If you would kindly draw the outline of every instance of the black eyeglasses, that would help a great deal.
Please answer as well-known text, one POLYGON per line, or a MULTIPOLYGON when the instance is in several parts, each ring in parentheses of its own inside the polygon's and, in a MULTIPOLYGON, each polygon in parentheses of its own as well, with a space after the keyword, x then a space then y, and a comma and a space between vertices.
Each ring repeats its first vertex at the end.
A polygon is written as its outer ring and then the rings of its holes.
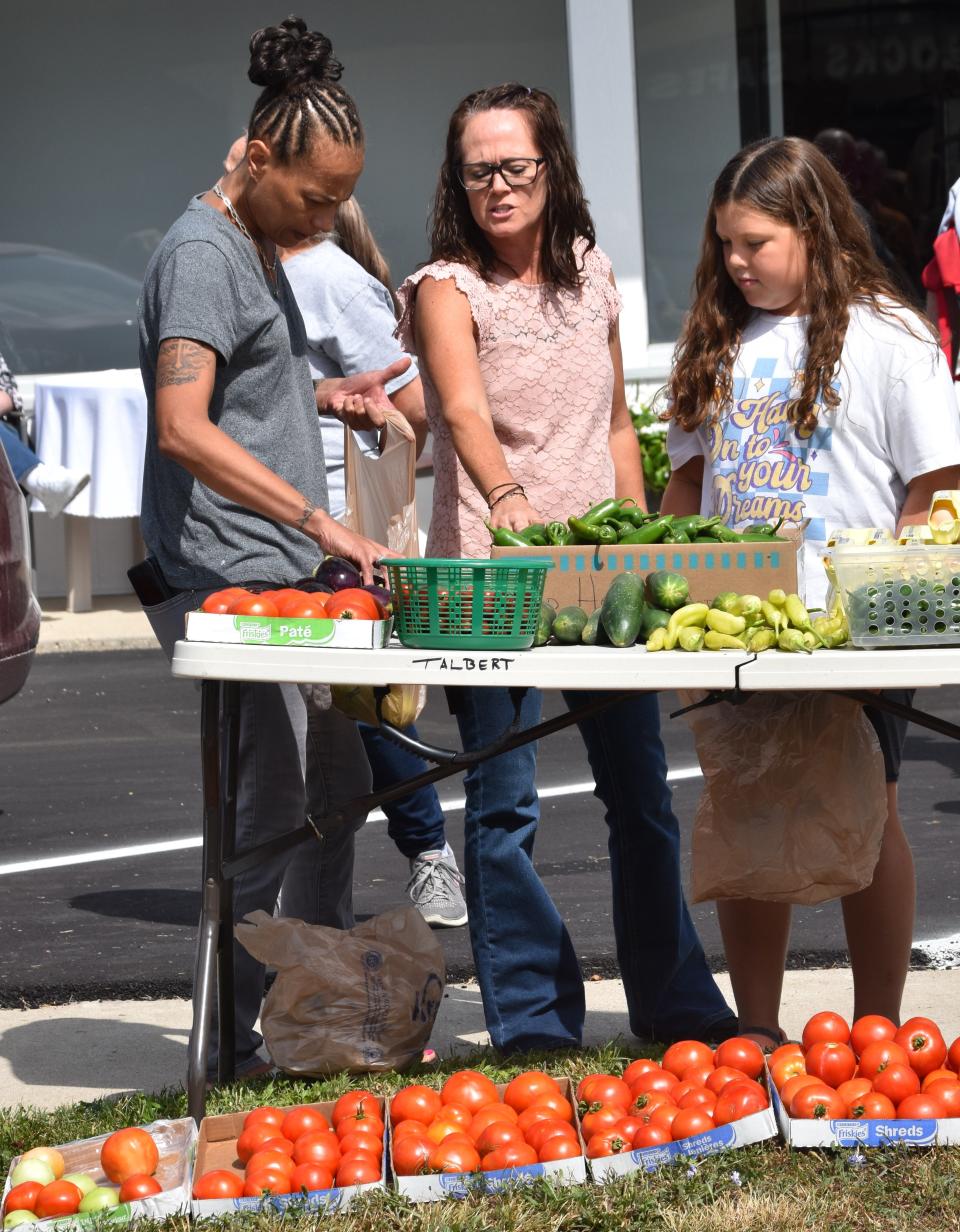
POLYGON ((531 184, 536 180, 540 166, 547 161, 544 157, 520 157, 507 159, 495 164, 483 162, 459 164, 458 177, 466 191, 478 191, 488 188, 492 183, 494 175, 499 173, 508 187, 517 187, 531 184))

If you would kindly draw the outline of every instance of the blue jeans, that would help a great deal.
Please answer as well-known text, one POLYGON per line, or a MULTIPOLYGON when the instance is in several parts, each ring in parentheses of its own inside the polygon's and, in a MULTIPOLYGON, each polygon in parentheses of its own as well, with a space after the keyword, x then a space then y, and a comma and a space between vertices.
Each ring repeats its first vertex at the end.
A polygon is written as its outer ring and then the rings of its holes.
POLYGON ((0 445, 6 453, 14 476, 18 483, 22 482, 23 478, 40 463, 40 459, 22 440, 17 430, 5 421, 0 420, 0 445))
MULTIPOLYGON (((597 784, 596 795, 605 804, 613 891, 613 915, 618 959, 625 987, 631 1030, 643 1038, 696 1038, 732 1014, 711 976, 684 899, 680 875, 678 826, 671 808, 656 696, 639 694, 579 724, 597 784)), ((530 744, 475 766, 466 774, 465 877, 472 946, 488 1029, 494 1046, 503 1051, 579 1044, 585 1015, 582 975, 568 931, 533 866, 532 857, 539 810, 535 786, 536 745, 530 744)), ((513 717, 513 707, 505 688, 450 690, 465 750, 481 748, 502 733, 513 717)), ((539 721, 541 693, 531 688, 524 695, 520 716, 525 727, 539 721)), ((581 692, 564 695, 571 708, 598 695, 581 692)))
MULTIPOLYGON (((382 807, 388 823, 388 834, 403 856, 412 859, 426 851, 441 850, 445 844, 444 817, 435 787, 430 784, 382 807)), ((430 768, 422 759, 384 736, 379 729, 362 723, 357 724, 371 769, 374 791, 389 787, 398 782, 415 776, 430 768)), ((412 724, 405 732, 415 738, 419 738, 412 724)))

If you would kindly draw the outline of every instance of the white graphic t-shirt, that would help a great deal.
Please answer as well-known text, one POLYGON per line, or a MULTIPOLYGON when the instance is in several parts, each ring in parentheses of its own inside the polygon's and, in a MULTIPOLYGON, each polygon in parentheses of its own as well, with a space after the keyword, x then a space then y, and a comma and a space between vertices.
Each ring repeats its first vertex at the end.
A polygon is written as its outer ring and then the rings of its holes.
POLYGON ((787 418, 788 402, 799 394, 805 351, 806 317, 785 317, 758 311, 744 331, 734 370, 733 401, 717 421, 689 433, 671 421, 666 442, 674 470, 698 455, 704 456, 703 515, 719 514, 735 530, 755 522, 808 519, 801 564, 809 606, 822 606, 828 582, 820 560, 829 532, 842 527, 869 526, 895 528, 905 497, 907 484, 926 472, 960 463, 960 413, 947 365, 938 345, 915 314, 898 307, 889 318, 863 305, 852 309, 834 386, 841 396, 835 411, 820 405, 814 431, 798 430, 787 418))

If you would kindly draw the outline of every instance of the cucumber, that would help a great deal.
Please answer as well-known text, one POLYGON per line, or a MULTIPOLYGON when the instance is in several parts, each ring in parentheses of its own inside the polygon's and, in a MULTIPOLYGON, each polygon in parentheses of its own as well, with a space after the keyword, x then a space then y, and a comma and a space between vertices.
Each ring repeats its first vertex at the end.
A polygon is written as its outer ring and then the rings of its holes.
POLYGON ((581 642, 586 645, 596 645, 598 641, 598 637, 602 632, 600 624, 601 612, 601 608, 597 608, 590 615, 581 633, 581 642))
POLYGON ((534 641, 534 647, 542 646, 549 641, 552 631, 555 615, 554 609, 548 603, 541 603, 540 611, 534 641))
POLYGON ((644 608, 644 580, 639 574, 623 573, 616 577, 605 597, 601 609, 601 624, 612 645, 622 647, 632 645, 636 640, 641 627, 641 619, 644 608))
POLYGON ((656 628, 666 628, 669 622, 670 613, 659 608, 646 606, 641 615, 640 637, 646 642, 656 628))
POLYGON ((574 644, 580 642, 582 632, 587 622, 587 613, 577 606, 567 606, 559 610, 554 618, 552 632, 557 641, 566 644, 574 644))
POLYGON ((689 588, 686 578, 679 574, 663 570, 651 573, 647 576, 645 588, 647 601, 651 605, 672 612, 687 604, 689 600, 689 588))

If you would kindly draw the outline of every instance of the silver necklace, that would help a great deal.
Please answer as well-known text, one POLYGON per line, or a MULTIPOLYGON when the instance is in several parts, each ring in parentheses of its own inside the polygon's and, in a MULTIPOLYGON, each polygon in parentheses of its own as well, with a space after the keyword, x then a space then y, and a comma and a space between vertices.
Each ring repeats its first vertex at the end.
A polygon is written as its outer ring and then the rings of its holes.
POLYGON ((252 235, 239 216, 231 200, 222 190, 218 182, 213 187, 212 191, 225 205, 229 218, 243 235, 253 244, 263 268, 274 285, 273 289, 276 294, 276 274, 275 265, 271 266, 268 262, 261 246, 252 235))

